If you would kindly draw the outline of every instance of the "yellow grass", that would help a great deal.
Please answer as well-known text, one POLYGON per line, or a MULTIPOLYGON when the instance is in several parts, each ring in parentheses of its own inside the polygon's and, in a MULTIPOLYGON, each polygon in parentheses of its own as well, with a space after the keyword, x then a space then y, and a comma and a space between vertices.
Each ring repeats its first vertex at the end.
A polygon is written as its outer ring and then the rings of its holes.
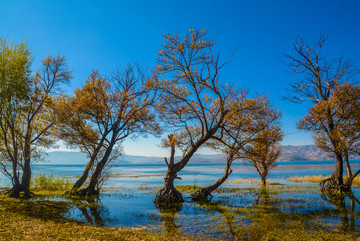
MULTIPOLYGON (((295 176, 288 179, 290 181, 292 181, 298 183, 319 183, 323 180, 330 177, 331 176, 325 176, 319 175, 317 176, 305 176, 301 177, 295 176)), ((353 186, 358 187, 360 187, 360 177, 358 176, 354 178, 353 182, 353 186)), ((346 177, 344 177, 345 182, 346 181, 346 177)))

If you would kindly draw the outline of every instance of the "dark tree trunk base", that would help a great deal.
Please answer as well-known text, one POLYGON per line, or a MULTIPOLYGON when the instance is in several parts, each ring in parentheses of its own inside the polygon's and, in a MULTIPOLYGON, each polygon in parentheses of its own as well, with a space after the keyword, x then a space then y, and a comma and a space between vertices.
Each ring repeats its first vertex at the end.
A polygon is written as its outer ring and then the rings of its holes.
POLYGON ((199 190, 192 194, 191 195, 191 199, 194 201, 211 201, 212 197, 211 193, 212 191, 211 189, 207 187, 208 188, 203 188, 199 190))
POLYGON ((13 187, 10 191, 9 189, 8 195, 9 193, 9 197, 16 198, 20 198, 21 187, 20 189, 20 187, 13 187))
POLYGON ((224 175, 213 184, 209 186, 202 188, 191 195, 191 199, 194 201, 201 201, 199 202, 206 201, 211 201, 212 197, 211 193, 221 186, 227 179, 232 172, 232 171, 230 168, 231 162, 229 162, 233 159, 228 159, 226 169, 224 175))
POLYGON ((86 188, 87 189, 81 189, 73 193, 74 192, 70 192, 70 194, 74 195, 83 196, 98 196, 99 194, 99 190, 90 189, 86 188))
POLYGON ((24 190, 21 186, 16 186, 12 188, 3 192, 5 194, 10 196, 8 197, 17 198, 29 198, 33 195, 35 195, 34 193, 28 190, 24 190))
POLYGON ((322 192, 333 191, 343 192, 347 192, 351 190, 351 185, 350 185, 347 183, 343 184, 339 184, 335 182, 333 178, 329 178, 322 180, 320 183, 320 187, 322 192))
POLYGON ((155 200, 156 205, 157 204, 168 204, 181 203, 184 201, 181 193, 173 187, 174 188, 163 188, 157 192, 155 200))

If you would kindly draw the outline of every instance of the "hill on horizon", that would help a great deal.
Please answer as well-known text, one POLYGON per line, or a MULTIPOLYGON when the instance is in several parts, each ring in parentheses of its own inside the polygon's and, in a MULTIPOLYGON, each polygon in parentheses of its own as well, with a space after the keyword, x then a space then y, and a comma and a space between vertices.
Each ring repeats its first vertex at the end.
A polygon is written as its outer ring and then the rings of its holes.
MULTIPOLYGON (((328 154, 320 150, 314 145, 301 145, 297 146, 291 145, 286 145, 282 147, 282 152, 277 162, 290 161, 304 161, 327 160, 331 159, 328 154)), ((81 152, 61 151, 53 151, 51 152, 47 152, 44 156, 45 163, 58 164, 84 164, 87 162, 87 158, 86 154, 81 152)), ((113 163, 126 164, 160 164, 164 163, 164 157, 152 156, 144 156, 130 155, 124 154, 119 156, 119 158, 113 163)), ((192 157, 191 163, 217 163, 224 162, 227 157, 223 154, 212 154, 208 155, 196 154, 192 157)), ((181 156, 177 156, 174 160, 179 160, 181 156)))

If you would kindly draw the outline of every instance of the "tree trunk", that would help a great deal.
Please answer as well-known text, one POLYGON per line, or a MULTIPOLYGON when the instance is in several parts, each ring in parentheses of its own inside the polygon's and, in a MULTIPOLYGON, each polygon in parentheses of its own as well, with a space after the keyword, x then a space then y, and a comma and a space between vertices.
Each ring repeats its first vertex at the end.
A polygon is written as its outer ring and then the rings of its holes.
POLYGON ((173 169, 168 168, 167 174, 164 178, 165 182, 163 188, 157 192, 155 200, 155 203, 170 204, 183 202, 182 194, 174 187, 174 180, 179 177, 177 177, 177 173, 172 170, 173 169))
POLYGON ((21 189, 24 193, 25 198, 30 196, 30 190, 31 172, 31 154, 30 145, 31 145, 29 136, 25 138, 24 149, 24 163, 22 179, 21 184, 21 189))
POLYGON ((21 186, 21 191, 25 192, 24 193, 24 197, 29 197, 31 193, 30 190, 31 172, 30 159, 30 157, 28 161, 26 157, 24 164, 24 167, 23 172, 21 186))
POLYGON ((165 182, 163 188, 156 193, 155 203, 162 203, 167 204, 179 202, 183 202, 182 194, 177 190, 175 188, 173 184, 175 178, 178 178, 177 173, 182 170, 185 166, 190 160, 194 153, 207 141, 211 138, 220 127, 220 125, 223 121, 225 116, 229 111, 224 111, 221 115, 220 119, 214 127, 207 131, 207 133, 194 144, 191 147, 181 160, 175 164, 174 160, 175 154, 176 139, 173 134, 168 136, 171 147, 171 151, 169 163, 165 157, 165 159, 168 169, 166 176, 164 178, 165 182))
POLYGON ((329 179, 326 179, 320 182, 321 190, 324 191, 329 191, 333 190, 340 191, 347 191, 352 187, 348 187, 348 185, 344 185, 343 178, 343 158, 341 153, 336 153, 336 167, 335 171, 329 179))
POLYGON ((191 199, 194 201, 200 201, 209 200, 209 197, 212 198, 211 193, 219 187, 225 182, 232 171, 230 168, 228 171, 227 169, 223 176, 219 179, 213 184, 204 188, 202 188, 191 195, 191 199))
POLYGON ((344 161, 347 172, 347 178, 344 185, 345 185, 345 188, 350 190, 352 185, 353 177, 353 176, 350 164, 349 165, 348 152, 347 150, 344 150, 345 154, 344 152, 344 161))
POLYGON ((212 197, 211 193, 219 187, 226 181, 228 177, 232 172, 232 171, 230 168, 231 164, 233 160, 233 155, 231 155, 227 158, 227 162, 224 175, 213 184, 207 187, 203 188, 202 188, 191 195, 191 199, 194 201, 200 201, 209 200, 209 197, 212 198, 212 197))
POLYGON ((108 161, 114 145, 115 144, 115 140, 114 142, 110 143, 109 147, 107 148, 105 153, 101 160, 102 161, 99 161, 94 172, 91 177, 90 182, 87 188, 84 189, 79 191, 78 192, 79 195, 84 196, 98 195, 99 193, 99 189, 96 189, 103 170, 108 161))
POLYGON ((266 187, 266 176, 262 176, 261 178, 262 186, 265 187, 266 187))
POLYGON ((17 170, 17 160, 12 160, 13 177, 12 178, 13 186, 12 188, 9 192, 9 196, 15 198, 20 198, 21 187, 17 170))
POLYGON ((9 196, 15 198, 20 198, 21 186, 20 184, 15 184, 12 188, 9 193, 9 196))
POLYGON ((73 186, 70 192, 71 193, 73 194, 77 192, 79 188, 83 185, 88 177, 90 171, 101 149, 101 148, 103 145, 106 135, 104 134, 97 147, 94 151, 94 152, 91 156, 90 160, 87 165, 82 175, 76 182, 73 186))
POLYGON ((347 176, 349 179, 352 175, 352 172, 351 167, 349 163, 348 155, 348 151, 346 150, 344 150, 344 159, 345 165, 347 172, 347 176))
POLYGON ((338 190, 342 190, 343 186, 343 163, 342 156, 341 154, 337 154, 336 157, 336 168, 334 174, 332 175, 333 187, 333 188, 338 190))
POLYGON ((76 181, 71 190, 70 193, 76 193, 80 187, 84 184, 93 165, 96 158, 92 157, 91 158, 84 170, 84 171, 81 177, 76 181))

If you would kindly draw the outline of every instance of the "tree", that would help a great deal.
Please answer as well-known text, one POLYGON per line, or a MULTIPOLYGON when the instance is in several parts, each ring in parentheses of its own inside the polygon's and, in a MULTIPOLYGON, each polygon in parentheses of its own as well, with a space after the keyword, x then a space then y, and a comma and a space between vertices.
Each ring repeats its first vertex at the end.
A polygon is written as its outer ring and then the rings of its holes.
POLYGON ((220 129, 207 144, 208 147, 226 154, 226 165, 224 175, 212 184, 197 191, 191 195, 193 201, 197 201, 206 200, 211 197, 211 193, 224 183, 232 172, 231 165, 234 160, 249 157, 250 151, 256 142, 263 141, 261 133, 272 130, 280 131, 280 126, 275 126, 280 116, 279 111, 275 111, 270 105, 270 103, 266 96, 260 96, 253 98, 246 98, 246 93, 241 93, 233 94, 231 100, 228 100, 226 104, 229 111, 220 129))
POLYGON ((38 156, 39 152, 43 151, 43 147, 48 147, 55 143, 56 139, 53 128, 55 122, 52 111, 53 100, 56 95, 60 93, 60 85, 68 83, 71 78, 72 80, 71 72, 65 62, 66 61, 65 57, 58 56, 54 57, 50 55, 43 61, 42 66, 38 72, 36 72, 28 93, 30 98, 24 105, 24 109, 21 117, 24 122, 23 124, 23 130, 21 136, 24 162, 23 164, 22 189, 27 197, 30 193, 31 167, 31 159, 38 156))
POLYGON ((156 95, 145 86, 145 76, 142 70, 137 66, 129 65, 121 69, 111 76, 110 80, 100 76, 95 70, 86 81, 84 86, 75 90, 74 95, 69 97, 65 96, 59 98, 56 106, 56 110, 59 127, 59 136, 71 147, 78 147, 82 151, 88 154, 89 161, 82 175, 72 188, 72 192, 82 195, 86 195, 99 194, 101 176, 105 166, 109 163, 114 148, 126 138, 130 136, 135 137, 138 135, 155 134, 159 134, 160 130, 155 118, 152 108, 156 95), (87 179, 92 170, 89 185, 84 189, 78 190, 87 179))
POLYGON ((178 178, 177 173, 183 169, 190 160, 194 153, 206 143, 220 128, 229 110, 225 108, 229 88, 219 83, 219 71, 224 66, 219 64, 219 55, 213 55, 212 48, 214 42, 206 39, 206 31, 200 30, 192 30, 182 39, 177 35, 166 35, 164 38, 165 42, 162 49, 158 52, 156 72, 149 85, 159 89, 160 93, 160 98, 156 107, 160 117, 165 123, 167 130, 173 132, 167 139, 163 141, 163 146, 171 149, 170 159, 164 158, 168 168, 165 178, 164 187, 157 192, 155 202, 160 203, 174 203, 183 201, 182 195, 174 186, 174 180, 178 178), (180 150, 182 154, 181 158, 176 164, 174 159, 176 149, 180 150))
MULTIPOLYGON (((360 151, 360 120, 359 116, 360 102, 360 87, 349 83, 338 86, 335 88, 333 93, 327 100, 321 101, 311 108, 309 110, 306 116, 299 121, 299 128, 312 131, 314 135, 315 142, 319 148, 335 156, 338 153, 333 144, 334 140, 337 144, 336 147, 341 150, 341 156, 345 164, 347 172, 347 178, 343 186, 344 189, 351 189, 353 179, 360 173, 360 169, 353 173, 352 168, 349 163, 349 156, 359 155, 360 151), (324 128, 327 122, 331 117, 334 127, 331 131, 324 128)), ((323 187, 331 188, 333 184, 332 178, 330 178, 325 180, 321 183, 323 187)))
POLYGON ((262 184, 265 188, 266 184, 266 178, 268 174, 271 169, 277 166, 276 160, 279 156, 281 152, 281 148, 278 143, 282 140, 283 136, 281 129, 278 122, 281 115, 279 111, 274 110, 268 106, 266 106, 263 115, 259 116, 262 117, 255 120, 257 127, 252 136, 253 140, 246 145, 242 157, 245 161, 249 163, 255 167, 261 178, 262 184))
POLYGON ((53 96, 58 93, 60 84, 68 82, 71 77, 71 72, 66 65, 64 57, 57 56, 55 57, 49 56, 43 61, 42 66, 39 71, 32 75, 30 69, 30 57, 29 52, 24 44, 16 45, 12 44, 10 48, 3 43, 2 48, 3 61, 2 66, 2 92, 4 95, 2 100, 0 125, 1 131, 1 155, 4 161, 2 162, 3 172, 13 181, 13 187, 9 194, 14 197, 19 197, 22 190, 25 196, 30 196, 31 160, 34 158, 38 158, 42 148, 47 147, 53 143, 52 129, 54 125, 51 109, 53 96), (8 172, 8 165, 12 165, 12 171, 8 172), (22 170, 21 182, 18 167, 22 170), (14 91, 12 96, 9 91, 14 91))
MULTIPOLYGON (((334 109, 329 100, 334 93, 335 89, 344 84, 353 82, 353 78, 358 74, 358 70, 349 61, 345 61, 341 58, 328 62, 322 56, 322 49, 327 38, 326 36, 322 36, 316 44, 307 44, 300 38, 294 43, 295 55, 286 55, 289 60, 289 65, 295 74, 301 75, 303 77, 291 85, 289 89, 289 94, 286 98, 290 101, 298 103, 309 102, 313 104, 315 108, 322 108, 322 121, 315 121, 314 125, 311 125, 310 114, 304 120, 299 122, 298 127, 301 129, 312 131, 314 135, 315 141, 318 147, 322 148, 321 139, 327 139, 327 142, 331 145, 331 149, 336 161, 336 169, 332 176, 329 180, 323 180, 328 183, 327 187, 330 189, 344 190, 348 188, 343 183, 343 172, 344 150, 339 137, 336 133, 339 133, 340 127, 333 115, 334 109)), ((310 108, 309 112, 313 112, 310 108)))
POLYGON ((31 55, 29 50, 24 42, 18 43, 9 42, 4 39, 0 39, 0 105, 1 103, 0 110, 0 139, 1 171, 12 181, 13 189, 11 196, 20 196, 19 191, 21 184, 18 169, 19 168, 18 164, 22 158, 20 151, 18 136, 15 131, 18 129, 18 124, 21 101, 28 99, 27 91, 30 84, 31 66, 31 55))

